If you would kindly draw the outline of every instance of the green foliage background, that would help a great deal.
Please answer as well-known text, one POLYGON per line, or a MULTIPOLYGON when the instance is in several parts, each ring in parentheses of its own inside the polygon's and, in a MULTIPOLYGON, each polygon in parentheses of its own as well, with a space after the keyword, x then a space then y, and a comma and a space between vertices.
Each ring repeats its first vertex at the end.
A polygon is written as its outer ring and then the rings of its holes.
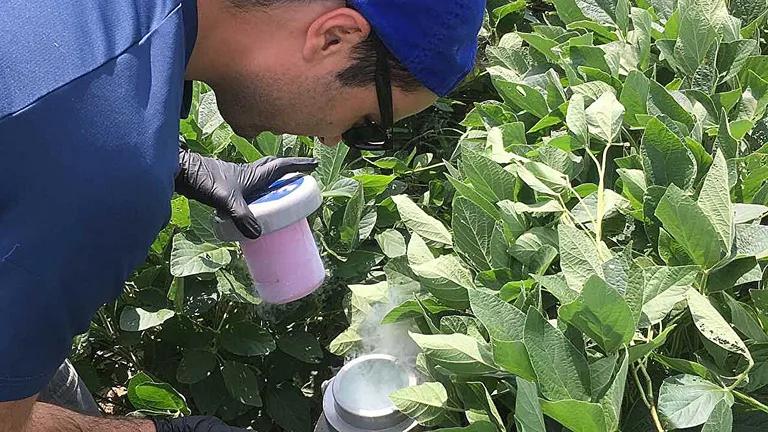
POLYGON ((173 219, 154 244, 147 262, 126 285, 125 296, 100 311, 87 334, 76 339, 73 360, 95 393, 126 385, 128 395, 108 397, 118 412, 215 414, 230 423, 262 430, 309 431, 320 412, 320 384, 363 345, 360 328, 370 310, 394 296, 409 299, 388 313, 383 322, 411 325, 411 337, 421 349, 417 363, 426 383, 391 395, 398 407, 425 425, 449 431, 647 431, 652 430, 759 431, 768 420, 768 225, 768 58, 765 54, 766 0, 554 0, 547 2, 492 0, 483 33, 481 66, 452 97, 398 127, 397 138, 416 148, 394 154, 360 153, 344 147, 328 148, 303 137, 264 135, 251 142, 235 136, 216 111, 214 93, 197 83, 193 116, 181 128, 192 149, 227 160, 249 162, 265 155, 316 155, 322 163, 315 175, 322 185, 327 204, 311 220, 330 274, 326 286, 308 299, 283 307, 265 306, 249 293, 246 273, 236 245, 217 242, 210 228, 212 210, 180 197, 173 200, 173 219))

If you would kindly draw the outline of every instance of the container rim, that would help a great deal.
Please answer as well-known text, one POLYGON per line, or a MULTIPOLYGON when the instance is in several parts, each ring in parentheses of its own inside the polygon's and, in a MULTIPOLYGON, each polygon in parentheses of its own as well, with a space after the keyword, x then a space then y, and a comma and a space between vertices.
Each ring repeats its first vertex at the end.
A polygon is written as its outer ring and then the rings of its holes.
MULTIPOLYGON (((370 354, 356 358, 345 365, 334 378, 332 385, 334 394, 339 394, 339 388, 344 379, 357 365, 371 361, 387 361, 396 365, 406 372, 408 380, 408 387, 418 385, 418 378, 412 369, 402 364, 396 357, 385 354, 370 354)), ((392 414, 400 413, 394 405, 390 408, 376 410, 356 409, 351 409, 341 405, 337 399, 336 404, 343 410, 352 415, 360 417, 373 418, 379 418, 394 415, 392 414)))

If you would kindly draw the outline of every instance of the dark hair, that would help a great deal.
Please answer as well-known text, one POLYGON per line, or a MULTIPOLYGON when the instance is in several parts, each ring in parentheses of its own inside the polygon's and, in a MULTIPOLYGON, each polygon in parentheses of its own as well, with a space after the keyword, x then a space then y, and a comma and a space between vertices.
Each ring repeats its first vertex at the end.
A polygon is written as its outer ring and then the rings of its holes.
MULTIPOLYGON (((376 44, 380 43, 374 33, 371 33, 367 39, 357 44, 352 50, 352 64, 346 69, 337 74, 337 78, 343 85, 353 87, 365 87, 375 83, 376 58, 377 54, 376 44)), ((384 50, 387 52, 391 75, 392 84, 403 91, 410 92, 419 90, 423 86, 389 50, 384 50)), ((245 10, 256 8, 266 8, 295 3, 309 3, 317 0, 228 0, 231 5, 238 9, 245 10)))

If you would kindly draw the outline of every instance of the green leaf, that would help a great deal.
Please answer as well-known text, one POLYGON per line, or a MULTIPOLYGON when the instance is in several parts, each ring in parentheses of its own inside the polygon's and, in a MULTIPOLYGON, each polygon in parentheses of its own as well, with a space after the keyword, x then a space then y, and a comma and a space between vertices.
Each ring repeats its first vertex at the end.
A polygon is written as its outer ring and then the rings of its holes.
POLYGON ((215 234, 213 226, 213 209, 194 200, 189 200, 189 212, 192 233, 193 232, 203 243, 218 244, 222 242, 215 234))
POLYGON ((618 430, 621 417, 622 406, 624 398, 626 382, 629 364, 628 354, 624 355, 617 373, 604 397, 600 400, 603 410, 605 420, 607 424, 608 430, 618 430))
POLYGON ((580 291, 588 279, 594 275, 604 277, 603 266, 604 260, 603 255, 599 252, 595 241, 584 232, 575 227, 561 223, 558 227, 558 235, 560 247, 561 261, 561 267, 569 287, 573 290, 580 291))
POLYGON ((740 355, 744 357, 752 364, 752 356, 742 340, 714 307, 713 307, 708 299, 695 290, 688 290, 687 297, 688 304, 694 323, 704 337, 713 343, 726 350, 740 355))
POLYGON ((486 198, 482 195, 472 186, 460 181, 453 177, 446 174, 447 179, 456 190, 460 196, 462 196, 470 200, 489 214, 495 219, 499 219, 501 216, 498 208, 486 198))
POLYGON ((473 151, 466 145, 461 148, 462 154, 462 163, 461 168, 466 177, 473 186, 477 192, 492 203, 495 203, 506 199, 515 200, 515 190, 516 180, 514 175, 504 169, 497 163, 473 151))
MULTIPOLYGON (((437 382, 429 382, 417 386, 405 388, 394 392, 389 397, 399 411, 416 420, 422 425, 433 426, 441 424, 453 417, 448 415, 447 407, 448 401, 448 395, 444 386, 437 382)), ((458 424, 455 419, 451 422, 458 424)))
POLYGON ((514 416, 518 431, 523 432, 545 432, 546 430, 542 412, 538 396, 538 389, 535 383, 530 382, 518 377, 516 379, 517 389, 514 416))
POLYGON ((582 11, 586 17, 603 25, 615 25, 616 9, 616 5, 614 1, 596 0, 576 0, 576 3, 582 11))
POLYGON ((721 43, 718 53, 717 62, 717 68, 719 72, 719 83, 724 82, 736 76, 744 65, 749 56, 755 49, 758 45, 757 41, 749 39, 721 43))
POLYGON ((358 236, 361 242, 369 239, 372 233, 376 227, 378 220, 378 211, 374 208, 367 208, 366 210, 364 206, 364 210, 359 225, 358 236))
POLYGON ((262 401, 259 388, 259 380, 252 370, 248 365, 236 362, 228 361, 222 365, 221 372, 224 379, 225 385, 230 395, 237 401, 243 404, 254 407, 262 407, 262 401))
POLYGON ((737 256, 753 256, 759 259, 764 259, 768 257, 768 226, 762 225, 736 225, 735 234, 735 245, 734 249, 737 256))
POLYGON ((250 288, 245 285, 230 273, 224 270, 220 270, 216 272, 217 282, 217 290, 222 294, 230 296, 235 300, 239 302, 257 305, 262 303, 261 299, 255 295, 255 291, 251 286, 250 288))
POLYGON ((326 188, 323 193, 323 198, 352 198, 359 189, 359 182, 353 179, 345 177, 341 177, 331 186, 326 188))
POLYGON ((171 310, 161 309, 155 312, 147 311, 143 309, 130 306, 126 306, 122 311, 120 317, 120 329, 124 331, 135 332, 143 331, 160 325, 169 319, 175 316, 175 312, 171 310))
POLYGON ((733 428, 733 415, 731 405, 727 399, 721 399, 715 406, 703 427, 701 432, 730 432, 733 428))
POLYGON ((334 147, 327 146, 316 141, 314 148, 314 157, 319 160, 319 164, 315 174, 324 191, 328 190, 340 179, 341 171, 349 149, 346 145, 340 144, 334 147))
POLYGON ((269 388, 266 393, 265 397, 265 401, 266 410, 272 420, 283 430, 289 432, 308 432, 312 431, 312 424, 311 411, 312 405, 311 400, 304 395, 301 390, 296 387, 288 385, 283 385, 276 388, 269 388))
POLYGON ((553 3, 556 9, 558 17, 564 21, 567 24, 577 21, 581 21, 586 19, 586 18, 577 4, 575 0, 553 0, 552 4, 553 3))
POLYGON ((707 292, 715 292, 729 289, 736 285, 740 285, 751 282, 756 282, 760 280, 762 275, 762 270, 754 257, 741 257, 732 260, 725 265, 719 267, 710 274, 706 284, 707 292))
POLYGON ((283 140, 283 136, 279 135, 269 132, 263 132, 257 136, 256 141, 257 144, 262 153, 268 156, 279 156, 282 150, 283 140))
POLYGON ((584 97, 580 94, 574 94, 569 103, 566 118, 566 123, 571 134, 575 140, 579 147, 589 148, 589 127, 585 110, 585 104, 584 97))
POLYGON ((386 191, 396 178, 396 176, 390 175, 384 175, 363 174, 353 177, 353 179, 358 181, 363 186, 365 198, 369 200, 374 198, 386 191))
POLYGON ((596 47, 583 45, 579 45, 570 47, 570 55, 573 68, 586 67, 590 67, 595 69, 608 76, 615 76, 617 71, 615 68, 616 64, 609 64, 609 60, 606 51, 600 47, 596 47))
POLYGON ((440 221, 432 217, 427 214, 407 196, 404 195, 392 196, 392 198, 396 205, 403 222, 409 229, 425 239, 451 247, 453 241, 450 233, 440 221))
POLYGON ((679 375, 664 380, 659 391, 659 401, 658 405, 659 413, 671 428, 679 429, 697 426, 705 423, 720 401, 726 402, 729 406, 733 404, 733 397, 729 391, 697 376, 685 375, 679 375))
POLYGON ((224 120, 218 109, 216 96, 212 90, 201 95, 198 110, 197 123, 204 135, 210 135, 217 129, 224 124, 224 120))
POLYGON ((492 348, 494 360, 498 367, 507 372, 527 380, 535 381, 537 378, 524 344, 523 340, 512 340, 514 341, 504 340, 492 339, 492 348))
MULTIPOLYGON (((645 175, 642 170, 628 169, 620 169, 616 170, 622 181, 622 193, 624 197, 626 197, 631 205, 638 213, 637 217, 643 221, 644 217, 642 212, 643 208, 643 201, 647 186, 645 175)), ((635 217, 635 212, 631 214, 635 217)))
POLYGON ((428 358, 452 373, 462 376, 474 376, 490 374, 497 372, 489 346, 480 342, 476 338, 462 334, 440 335, 426 335, 411 333, 412 338, 428 358))
POLYGON ((452 220, 454 236, 454 248, 461 257, 474 268, 481 271, 507 267, 509 262, 509 257, 506 250, 507 246, 503 236, 493 236, 496 228, 496 221, 481 208, 468 199, 461 197, 456 197, 453 202, 453 215, 452 220))
POLYGON ((759 221, 768 216, 768 207, 756 204, 752 204, 734 203, 734 222, 737 224, 747 224, 755 221, 759 221))
POLYGON ((643 269, 644 286, 642 312, 639 326, 644 327, 658 323, 669 313, 676 304, 684 300, 687 292, 692 286, 700 270, 698 266, 662 267, 655 266, 643 269))
POLYGON ((677 185, 680 189, 687 189, 691 188, 696 177, 696 160, 681 139, 657 118, 653 118, 647 123, 641 149, 642 153, 644 169, 648 178, 649 183, 661 186, 677 185))
POLYGON ((360 227, 365 201, 362 185, 358 184, 357 190, 347 204, 343 217, 342 223, 339 231, 341 242, 347 246, 351 250, 355 249, 361 240, 360 235, 360 227))
POLYGON ((208 243, 196 244, 188 240, 182 232, 174 236, 170 265, 171 274, 176 277, 183 277, 206 273, 213 273, 229 264, 231 260, 231 256, 228 248, 210 244, 208 243))
POLYGON ((558 44, 555 40, 533 33, 517 33, 517 35, 531 47, 543 55, 551 61, 556 61, 558 60, 553 50, 558 44))
POLYGON ((757 342, 768 342, 768 336, 763 328, 757 315, 751 307, 734 299, 726 293, 723 293, 731 311, 731 320, 734 327, 749 338, 757 342))
POLYGON ((587 432, 604 431, 608 430, 605 424, 603 410, 600 404, 592 403, 579 400, 567 399, 552 402, 545 400, 541 400, 541 405, 543 413, 559 422, 573 432, 587 432))
MULTIPOLYGON (((461 123, 461 125, 470 128, 480 128, 491 129, 517 120, 516 116, 511 111, 509 107, 498 101, 485 101, 483 102, 475 102, 474 107, 461 123)), ((511 40, 515 39, 521 46, 522 42, 515 33, 510 33, 503 36, 500 46, 495 48, 501 48, 506 50, 505 45, 512 44, 511 40)))
POLYGON ((276 344, 279 349, 289 355, 303 362, 311 364, 319 364, 323 357, 323 352, 317 337, 304 331, 295 331, 279 337, 276 344))
POLYGON ((328 350, 333 354, 340 356, 346 356, 356 345, 362 341, 362 337, 355 328, 350 327, 335 338, 329 345, 328 350))
POLYGON ((426 243, 419 235, 414 233, 411 237, 408 247, 407 255, 408 259, 408 263, 412 266, 428 263, 436 258, 426 243))
MULTIPOLYGON (((587 223, 592 224, 597 223, 595 219, 598 213, 598 195, 596 191, 583 199, 571 210, 571 215, 576 223, 582 224, 587 223)), ((629 202, 620 195, 609 189, 605 189, 603 195, 603 220, 609 219, 616 216, 624 212, 628 212, 631 206, 629 202)))
POLYGON ((190 210, 189 205, 190 201, 186 197, 178 196, 171 201, 172 213, 171 220, 171 224, 183 229, 189 227, 191 223, 190 218, 190 210))
POLYGON ((139 373, 130 380, 128 387, 128 398, 133 406, 139 410, 145 410, 155 412, 163 412, 176 415, 181 414, 190 414, 190 410, 187 406, 185 398, 171 386, 165 383, 154 382, 151 377, 143 373, 139 373))
POLYGON ((703 62, 712 45, 715 44, 723 25, 724 20, 728 15, 724 0, 679 0, 680 24, 680 30, 675 50, 675 57, 688 76, 693 75, 696 70, 703 62))
POLYGON ((655 215, 663 223, 664 227, 685 250, 694 262, 707 268, 711 268, 719 262, 724 254, 724 245, 719 241, 719 237, 715 228, 698 205, 687 195, 676 186, 672 185, 667 190, 656 209, 655 215))
MULTIPOLYGON (((649 95, 648 114, 658 116, 663 114, 676 121, 690 127, 694 124, 694 119, 688 109, 681 105, 681 101, 687 101, 687 99, 678 99, 659 83, 653 80, 649 80, 649 95)), ((679 96, 683 96, 679 93, 675 94, 679 96)))
POLYGON ((649 96, 650 86, 649 80, 639 71, 630 71, 630 73, 627 78, 620 97, 620 103, 626 108, 626 122, 632 126, 641 126, 644 124, 636 117, 638 114, 643 115, 649 114, 647 105, 649 96))
POLYGON ((691 375, 695 375, 710 381, 718 381, 718 376, 704 366, 698 363, 692 361, 681 359, 668 357, 660 354, 654 354, 653 359, 663 366, 671 370, 691 375))
MULTIPOLYGON (((651 43, 653 24, 651 15, 647 10, 639 8, 631 7, 631 18, 635 33, 637 36, 637 43, 635 44, 638 48, 638 61, 640 70, 646 70, 650 61, 651 43)), ((625 90, 627 84, 625 81, 625 90)), ((633 70, 630 75, 635 72, 633 70)))
POLYGON ((454 255, 443 255, 433 260, 425 263, 412 266, 413 272, 417 275, 424 286, 439 300, 449 306, 455 307, 459 309, 464 309, 468 304, 468 295, 467 290, 474 288, 473 278, 469 270, 465 268, 462 262, 454 255))
POLYGON ((625 109, 612 92, 605 93, 585 110, 585 113, 589 131, 593 135, 608 143, 614 143, 619 136, 624 117, 625 109))
POLYGON ((232 353, 243 356, 261 356, 266 355, 273 351, 276 347, 275 341, 266 329, 250 321, 240 321, 242 322, 231 323, 225 326, 222 331, 220 337, 220 341, 223 348, 232 353))
POLYGON ((629 307, 619 293, 597 276, 592 276, 586 283, 579 297, 573 302, 562 306, 559 310, 559 316, 579 329, 594 340, 607 352, 614 352, 633 339, 635 328, 634 321, 629 307))
POLYGON ((452 308, 442 305, 432 298, 421 299, 421 306, 417 300, 408 300, 397 306, 385 315, 381 323, 384 325, 396 323, 423 316, 422 306, 427 309, 428 312, 435 315, 453 310, 452 308))
POLYGON ((551 400, 575 399, 582 400, 590 400, 591 388, 589 370, 586 360, 583 356, 559 330, 551 326, 539 312, 532 308, 528 311, 524 333, 524 344, 528 351, 533 368, 538 378, 538 382, 543 395, 551 400))
POLYGON ((486 328, 493 339, 508 341, 518 341, 523 340, 523 333, 525 328, 526 316, 523 312, 501 299, 496 292, 478 288, 469 291, 470 302, 473 313, 481 322, 486 328))
POLYGON ((569 109, 574 100, 575 97, 580 96, 584 99, 585 106, 590 104, 600 98, 603 94, 608 92, 616 94, 616 90, 610 85, 601 81, 589 81, 584 83, 575 85, 570 88, 574 93, 569 103, 569 109))
POLYGON ((513 82, 517 79, 509 75, 503 68, 496 67, 492 67, 488 69, 494 85, 505 102, 509 104, 517 107, 534 115, 539 118, 544 118, 549 114, 550 110, 544 97, 537 89, 521 83, 513 82))
POLYGON ((217 360, 215 354, 209 351, 191 350, 185 350, 181 361, 179 364, 176 375, 178 382, 185 384, 193 384, 201 381, 210 376, 217 364, 217 360))
POLYGON ((252 143, 252 142, 241 137, 236 135, 231 136, 231 141, 237 150, 243 158, 247 163, 251 163, 264 157, 264 156, 252 143))
POLYGON ((494 424, 487 421, 481 420, 482 421, 477 421, 465 427, 459 427, 445 428, 435 429, 434 432, 498 432, 498 428, 494 424))
POLYGON ((457 386, 458 392, 464 406, 464 408, 468 410, 467 415, 471 422, 473 422, 472 416, 490 421, 494 424, 499 432, 507 430, 497 408, 484 383, 478 382, 469 382, 457 386))
POLYGON ((725 255, 730 254, 734 236, 734 210, 731 203, 728 168, 725 158, 721 151, 717 151, 712 165, 705 178, 698 200, 699 206, 716 231, 725 255))
POLYGON ((390 258, 395 258, 406 254, 407 250, 405 239, 403 235, 398 231, 393 229, 389 229, 375 236, 375 239, 384 253, 386 255, 390 258))
POLYGON ((481 289, 474 289, 469 291, 471 307, 473 312, 489 332, 491 338, 495 362, 506 371, 526 379, 535 380, 536 376, 533 370, 523 343, 523 335, 526 317, 520 310, 505 302, 493 291, 481 289))

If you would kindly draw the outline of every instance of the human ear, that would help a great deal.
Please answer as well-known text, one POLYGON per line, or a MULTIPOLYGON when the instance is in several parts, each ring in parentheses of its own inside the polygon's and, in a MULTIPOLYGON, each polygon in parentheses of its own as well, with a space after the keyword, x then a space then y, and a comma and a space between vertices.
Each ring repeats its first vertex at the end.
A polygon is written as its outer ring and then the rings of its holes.
POLYGON ((339 8, 322 15, 315 20, 307 30, 303 54, 305 61, 309 62, 320 61, 335 57, 342 53, 349 52, 354 46, 368 38, 372 29, 367 20, 358 12, 350 8, 339 8))

